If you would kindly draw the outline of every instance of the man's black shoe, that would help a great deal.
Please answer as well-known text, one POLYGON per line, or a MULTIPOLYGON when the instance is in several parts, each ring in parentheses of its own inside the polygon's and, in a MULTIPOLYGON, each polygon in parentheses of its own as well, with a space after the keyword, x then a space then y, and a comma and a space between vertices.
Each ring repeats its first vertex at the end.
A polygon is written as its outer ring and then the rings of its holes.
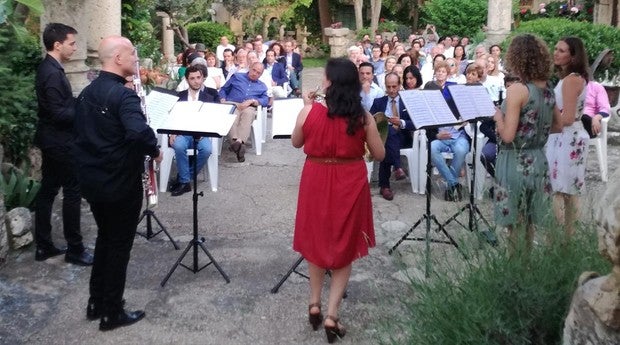
POLYGON ((45 261, 46 259, 66 253, 66 249, 61 249, 54 246, 52 246, 47 248, 37 247, 35 253, 35 261, 45 261))
POLYGON ((102 316, 99 326, 99 330, 104 331, 112 330, 121 327, 130 325, 135 323, 144 318, 145 312, 141 310, 130 312, 126 311, 122 309, 120 312, 109 315, 102 316))
POLYGON ((192 190, 191 187, 190 183, 189 182, 187 183, 180 183, 175 189, 171 190, 171 196, 179 196, 192 190))
POLYGON ((66 252, 65 257, 65 261, 69 263, 81 266, 89 266, 93 265, 93 255, 88 252, 88 251, 85 250, 78 254, 71 252, 66 252))

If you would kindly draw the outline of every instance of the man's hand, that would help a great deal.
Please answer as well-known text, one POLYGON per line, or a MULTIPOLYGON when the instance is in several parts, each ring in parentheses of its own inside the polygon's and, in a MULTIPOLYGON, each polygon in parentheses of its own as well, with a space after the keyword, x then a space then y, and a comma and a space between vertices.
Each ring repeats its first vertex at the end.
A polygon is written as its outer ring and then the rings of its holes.
POLYGON ((163 158, 163 152, 160 148, 159 153, 159 155, 158 156, 154 158, 154 161, 159 164, 160 163, 162 162, 163 158))
POLYGON ((370 92, 371 84, 369 81, 364 81, 362 84, 362 91, 367 94, 370 92))
POLYGON ((248 99, 238 105, 237 107, 239 110, 243 110, 251 106, 258 106, 259 104, 259 102, 257 100, 253 99, 248 99))
POLYGON ((176 135, 171 135, 173 134, 169 135, 168 142, 169 146, 172 147, 175 141, 176 137, 176 135))
POLYGON ((601 129, 601 121, 602 117, 601 115, 597 115, 592 118, 592 132, 597 135, 600 133, 601 129))
POLYGON ((439 133, 438 131, 437 137, 438 139, 443 140, 451 139, 451 133, 447 131, 440 131, 439 133))

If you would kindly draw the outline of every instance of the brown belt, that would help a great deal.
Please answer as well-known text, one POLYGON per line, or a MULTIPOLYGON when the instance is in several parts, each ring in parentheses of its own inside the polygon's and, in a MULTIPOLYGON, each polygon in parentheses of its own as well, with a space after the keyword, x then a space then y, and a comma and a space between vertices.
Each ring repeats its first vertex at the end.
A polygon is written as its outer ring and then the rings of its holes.
POLYGON ((346 164, 355 162, 359 161, 363 159, 363 157, 349 158, 327 157, 321 157, 307 156, 306 160, 318 163, 329 164, 346 164))

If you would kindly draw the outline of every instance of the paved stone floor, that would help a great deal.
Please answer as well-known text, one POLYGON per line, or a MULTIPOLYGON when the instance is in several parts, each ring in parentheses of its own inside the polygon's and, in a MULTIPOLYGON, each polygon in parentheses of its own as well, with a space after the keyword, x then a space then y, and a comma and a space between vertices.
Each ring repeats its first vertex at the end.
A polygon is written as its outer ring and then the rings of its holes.
MULTIPOLYGON (((275 295, 269 292, 299 256, 291 248, 299 178, 304 158, 302 150, 293 148, 288 140, 267 140, 261 156, 256 156, 250 148, 245 163, 237 163, 233 154, 224 149, 220 162, 218 193, 213 193, 204 181, 198 185, 206 193, 199 201, 199 235, 205 238, 205 245, 231 279, 228 285, 212 264, 196 274, 179 267, 164 287, 159 284, 180 254, 162 235, 148 241, 140 237, 136 238, 129 267, 125 298, 129 309, 144 308, 147 314, 145 319, 132 326, 105 333, 98 331, 97 322, 87 322, 85 315, 90 269, 67 265, 61 257, 35 263, 33 248, 11 253, 9 263, 0 269, 0 344, 324 344, 324 333, 312 331, 307 322, 307 280, 297 275, 291 276, 275 295)), ((395 198, 391 203, 381 198, 376 187, 371 188, 378 245, 371 255, 355 262, 346 300, 342 304, 341 317, 349 332, 341 344, 377 344, 387 322, 399 314, 400 298, 415 298, 404 281, 409 274, 418 275, 424 270, 423 243, 407 241, 399 247, 399 255, 388 255, 387 251, 424 213, 425 197, 411 193, 409 181, 393 182, 395 198)), ((155 212, 183 249, 192 237, 192 207, 190 194, 174 198, 162 193, 155 212)), ((584 196, 584 210, 605 187, 598 177, 598 165, 593 150, 588 161, 588 194, 584 196)), ((462 205, 444 202, 436 191, 432 198, 432 212, 443 222, 462 205)), ((461 260, 460 254, 450 245, 432 245, 431 254, 435 262, 461 260)), ((96 230, 92 216, 85 205, 81 224, 86 242, 92 248, 96 230)), ((456 224, 448 226, 448 232, 464 242, 475 240, 475 235, 456 224)), ((304 72, 304 85, 318 85, 323 74, 319 68, 304 72)), ((609 147, 610 172, 614 173, 620 159, 618 147, 609 147)), ((54 236, 58 244, 63 244, 59 220, 56 216, 54 236)), ((486 198, 480 205, 489 220, 490 202, 486 198)), ((208 258, 199 252, 199 265, 205 264, 208 258)), ((425 228, 421 227, 413 233, 422 237, 425 228)), ((193 257, 189 254, 184 262, 191 266, 193 257)), ((300 270, 305 273, 307 267, 302 263, 300 270)))

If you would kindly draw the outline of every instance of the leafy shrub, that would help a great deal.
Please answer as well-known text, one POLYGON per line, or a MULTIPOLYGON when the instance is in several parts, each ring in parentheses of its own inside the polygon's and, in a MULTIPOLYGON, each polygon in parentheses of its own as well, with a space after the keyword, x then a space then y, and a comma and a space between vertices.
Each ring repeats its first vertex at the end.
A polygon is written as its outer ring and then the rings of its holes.
POLYGON ((401 330, 388 330, 389 334, 405 334, 406 340, 392 338, 393 343, 448 345, 471 344, 485 345, 498 344, 560 344, 563 326, 578 276, 585 271, 597 271, 605 274, 610 271, 610 265, 597 251, 596 230, 589 228, 579 232, 571 242, 561 244, 559 240, 551 245, 535 245, 530 255, 517 255, 510 257, 502 250, 487 249, 476 256, 472 256, 463 264, 435 272, 428 281, 412 280, 410 293, 402 300, 406 306, 401 330))
POLYGON ((0 53, 3 57, 0 61, 0 95, 0 141, 4 147, 5 153, 5 161, 17 163, 26 158, 28 150, 32 143, 37 119, 37 108, 36 95, 34 89, 34 78, 38 64, 41 60, 41 52, 37 37, 25 35, 17 38, 14 31, 7 25, 0 25, 0 53))
POLYGON ((456 34, 460 36, 473 36, 482 26, 486 24, 488 4, 488 0, 471 0, 465 1, 443 0, 435 0, 431 1, 427 1, 421 9, 421 16, 420 21, 435 25, 440 35, 449 35, 456 34))
POLYGON ((234 34, 228 27, 222 24, 211 22, 198 22, 187 25, 188 37, 191 43, 204 43, 206 47, 214 51, 219 44, 220 38, 222 36, 227 36, 231 42, 234 42, 234 34))
POLYGON ((122 35, 130 39, 137 49, 138 55, 141 59, 150 58, 156 63, 160 61, 162 57, 160 40, 157 39, 158 32, 151 23, 151 12, 154 8, 152 0, 127 0, 122 3, 121 24, 121 29, 122 35))
POLYGON ((32 210, 34 205, 34 201, 41 186, 40 182, 37 181, 30 177, 22 170, 11 167, 6 174, 0 172, 0 194, 4 195, 4 203, 7 211, 17 207, 25 207, 32 210))
POLYGON ((399 38, 401 42, 409 43, 407 41, 409 37, 409 36, 412 32, 410 27, 406 25, 399 24, 396 29, 396 34, 399 38))
MULTIPOLYGON (((608 48, 615 52, 616 55, 620 53, 620 30, 614 27, 586 22, 573 21, 561 18, 544 18, 535 20, 524 22, 508 37, 507 42, 515 35, 526 33, 531 33, 536 35, 543 39, 552 50, 559 39, 566 36, 575 36, 580 37, 583 41, 591 64, 601 51, 608 48)), ((615 58, 609 69, 611 75, 616 75, 620 70, 620 60, 615 58)), ((596 73, 604 73, 601 70, 596 73)))
POLYGON ((377 27, 378 32, 395 32, 397 29, 399 25, 397 22, 391 20, 387 20, 384 18, 380 18, 378 25, 378 29, 377 27))

